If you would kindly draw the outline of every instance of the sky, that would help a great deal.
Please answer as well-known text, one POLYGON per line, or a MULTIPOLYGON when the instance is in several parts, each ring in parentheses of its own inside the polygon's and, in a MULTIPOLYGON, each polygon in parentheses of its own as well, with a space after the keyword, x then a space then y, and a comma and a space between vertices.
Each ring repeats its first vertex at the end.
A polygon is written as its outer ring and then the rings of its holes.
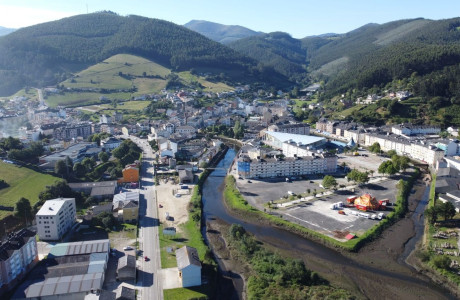
POLYGON ((123 16, 132 14, 161 19, 182 25, 191 20, 204 20, 229 25, 240 25, 258 31, 266 32, 281 31, 289 33, 296 38, 327 33, 344 33, 369 23, 384 23, 396 20, 422 17, 435 20, 456 17, 460 16, 460 1, 456 0, 339 0, 323 0, 319 1, 303 0, 190 0, 85 0, 0 0, 0 26, 11 28, 20 28, 84 13, 105 10, 110 10, 123 16))

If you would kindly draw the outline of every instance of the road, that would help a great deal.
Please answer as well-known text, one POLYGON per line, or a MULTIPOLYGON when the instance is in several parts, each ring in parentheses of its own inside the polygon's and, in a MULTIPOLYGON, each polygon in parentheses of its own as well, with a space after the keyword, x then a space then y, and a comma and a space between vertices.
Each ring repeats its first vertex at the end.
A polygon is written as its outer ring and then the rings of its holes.
POLYGON ((138 274, 138 285, 140 288, 140 298, 146 300, 163 300, 163 294, 161 281, 158 275, 161 268, 160 250, 159 243, 159 230, 158 207, 154 182, 154 154, 150 146, 146 140, 131 136, 130 139, 143 149, 144 154, 143 156, 140 190, 139 225, 139 249, 143 252, 141 256, 148 256, 148 260, 141 259, 138 274))

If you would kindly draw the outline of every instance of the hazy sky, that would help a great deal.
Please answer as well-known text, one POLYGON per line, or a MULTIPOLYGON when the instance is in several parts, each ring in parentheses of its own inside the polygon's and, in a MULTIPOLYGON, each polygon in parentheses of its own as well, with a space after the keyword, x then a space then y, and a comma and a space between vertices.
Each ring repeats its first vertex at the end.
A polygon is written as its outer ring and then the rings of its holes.
POLYGON ((460 1, 454 0, 326 0, 319 1, 303 0, 224 0, 142 0, 30 0, 0 0, 0 26, 12 28, 23 27, 84 13, 105 10, 110 10, 122 15, 128 15, 132 14, 167 20, 182 25, 193 19, 210 21, 228 25, 241 25, 257 31, 269 32, 276 31, 285 31, 297 38, 330 32, 339 33, 347 32, 368 23, 383 23, 394 20, 421 17, 431 19, 442 19, 460 16, 460 1))

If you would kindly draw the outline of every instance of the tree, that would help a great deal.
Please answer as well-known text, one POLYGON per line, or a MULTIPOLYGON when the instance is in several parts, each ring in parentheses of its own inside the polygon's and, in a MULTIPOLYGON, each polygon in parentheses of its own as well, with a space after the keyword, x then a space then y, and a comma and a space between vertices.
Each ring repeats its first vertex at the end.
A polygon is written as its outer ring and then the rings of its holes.
POLYGON ((332 188, 336 188, 337 184, 337 183, 336 179, 332 176, 331 175, 327 175, 323 178, 322 183, 323 187, 327 189, 332 188))
POLYGON ((389 150, 387 153, 388 156, 392 158, 394 155, 397 155, 397 152, 394 150, 389 150))
POLYGON ((65 160, 59 160, 55 163, 55 167, 54 169, 55 173, 61 176, 62 177, 66 177, 68 173, 67 170, 67 166, 65 160))
POLYGON ((379 143, 377 142, 373 143, 369 148, 369 151, 375 153, 379 153, 381 152, 381 148, 379 143))
POLYGON ((21 197, 15 205, 14 212, 14 216, 18 217, 19 218, 24 218, 24 221, 27 226, 27 220, 32 220, 32 208, 29 200, 23 197, 21 197))
POLYGON ((434 224, 437 220, 438 216, 438 212, 436 208, 434 207, 430 207, 425 210, 425 216, 426 216, 428 221, 430 224, 434 224))
POLYGON ((353 169, 346 175, 347 179, 355 182, 359 184, 363 184, 369 181, 369 177, 367 172, 361 172, 355 169, 353 169))
POLYGON ((83 177, 86 173, 86 167, 79 162, 78 162, 73 166, 73 170, 76 177, 83 177))
POLYGON ((101 152, 98 154, 98 158, 104 163, 108 161, 109 159, 109 155, 105 152, 101 152))
POLYGON ((432 260, 434 265, 438 268, 447 270, 449 269, 451 264, 451 260, 448 256, 444 255, 435 255, 432 260))
POLYGON ((238 119, 235 123, 233 130, 234 136, 234 138, 239 139, 241 139, 244 135, 244 127, 240 122, 238 119))
POLYGON ((452 203, 447 201, 447 202, 436 205, 435 207, 439 213, 440 214, 443 216, 444 220, 451 219, 455 216, 456 212, 455 207, 452 203))
POLYGON ((396 174, 398 170, 397 170, 392 161, 383 161, 378 168, 378 172, 385 175, 386 174, 391 175, 389 176, 396 174))

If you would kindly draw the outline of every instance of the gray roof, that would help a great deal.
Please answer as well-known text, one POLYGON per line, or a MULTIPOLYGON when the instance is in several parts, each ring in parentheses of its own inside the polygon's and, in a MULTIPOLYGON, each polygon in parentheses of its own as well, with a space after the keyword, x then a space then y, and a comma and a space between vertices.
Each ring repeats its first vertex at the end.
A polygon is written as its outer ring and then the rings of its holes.
POLYGON ((98 240, 78 242, 66 243, 61 243, 56 245, 51 248, 49 255, 53 256, 76 255, 83 254, 97 253, 108 252, 110 247, 110 243, 108 239, 98 240))
POLYGON ((86 188, 105 187, 112 186, 116 187, 117 186, 117 182, 115 179, 114 181, 110 181, 92 182, 72 183, 70 183, 68 184, 71 189, 76 188, 86 188))
POLYGON ((92 188, 90 196, 96 197, 99 196, 113 196, 115 193, 116 186, 108 186, 106 187, 96 187, 92 188))
POLYGON ((22 229, 15 233, 8 235, 6 240, 3 241, 0 245, 0 261, 7 260, 14 251, 22 248, 31 238, 35 239, 36 231, 31 231, 27 229, 22 229))
POLYGON ((135 256, 131 255, 127 255, 120 258, 119 257, 118 264, 118 268, 116 269, 120 269, 125 267, 136 268, 136 260, 135 256))
POLYGON ((453 168, 447 167, 449 168, 439 168, 437 172, 437 178, 444 177, 460 177, 460 171, 453 168))
POLYGON ((115 195, 113 199, 114 207, 117 201, 118 202, 128 203, 128 202, 133 200, 138 202, 139 200, 139 193, 137 192, 126 192, 124 193, 120 193, 115 195))
POLYGON ((91 273, 93 274, 88 274, 69 276, 50 278, 40 282, 34 283, 28 286, 24 291, 25 297, 28 298, 58 295, 75 293, 82 292, 87 292, 93 289, 101 289, 102 287, 104 277, 102 273, 91 273))
POLYGON ((116 300, 135 300, 135 290, 127 287, 126 286, 122 286, 117 290, 116 295, 116 300))
POLYGON ((199 258, 197 250, 195 248, 187 246, 185 246, 175 251, 177 252, 176 253, 176 257, 178 269, 181 270, 189 266, 189 265, 193 265, 197 266, 201 268, 201 264, 199 258))

